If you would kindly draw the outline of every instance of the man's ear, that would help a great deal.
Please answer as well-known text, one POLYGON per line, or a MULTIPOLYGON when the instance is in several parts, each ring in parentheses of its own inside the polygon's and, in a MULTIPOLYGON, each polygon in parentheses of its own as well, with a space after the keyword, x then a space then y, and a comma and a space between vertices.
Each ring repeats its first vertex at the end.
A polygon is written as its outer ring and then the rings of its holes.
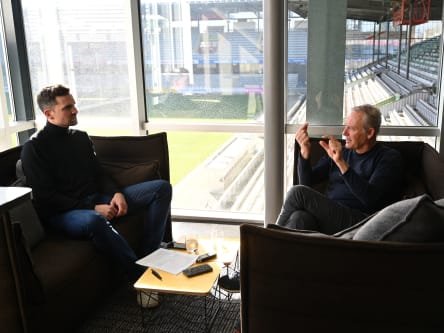
POLYGON ((376 136, 376 132, 374 128, 369 128, 367 134, 367 136, 368 140, 369 140, 375 137, 376 136))
POLYGON ((43 113, 46 117, 47 119, 51 119, 53 118, 53 114, 51 109, 45 109, 43 112, 43 113))

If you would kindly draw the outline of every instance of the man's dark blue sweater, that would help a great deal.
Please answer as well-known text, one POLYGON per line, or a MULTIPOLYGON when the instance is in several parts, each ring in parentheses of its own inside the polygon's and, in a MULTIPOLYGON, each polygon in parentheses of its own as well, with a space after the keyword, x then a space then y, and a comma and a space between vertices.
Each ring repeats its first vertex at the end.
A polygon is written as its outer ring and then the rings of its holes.
POLYGON ((322 157, 318 163, 312 168, 309 161, 300 157, 298 161, 299 184, 310 186, 320 183, 328 179, 328 186, 325 193, 327 197, 340 204, 366 213, 371 214, 400 199, 399 194, 403 185, 403 163, 402 158, 399 152, 380 143, 376 143, 376 145, 368 152, 361 154, 356 153, 354 150, 343 148, 343 157, 350 167, 343 175, 334 162, 327 156, 322 157))
POLYGON ((27 184, 33 189, 33 193, 39 215, 43 219, 74 209, 94 209, 95 204, 93 200, 87 200, 90 195, 100 192, 112 195, 120 190, 113 181, 105 175, 95 155, 92 143, 86 132, 56 126, 48 122, 44 128, 33 136, 23 147, 21 158, 27 184))

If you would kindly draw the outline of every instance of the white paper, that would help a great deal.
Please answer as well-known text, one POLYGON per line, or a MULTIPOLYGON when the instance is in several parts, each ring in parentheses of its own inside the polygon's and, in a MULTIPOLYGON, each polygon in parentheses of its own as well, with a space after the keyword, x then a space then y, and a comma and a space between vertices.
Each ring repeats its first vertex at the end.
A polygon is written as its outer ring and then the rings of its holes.
POLYGON ((180 252, 176 251, 159 248, 159 249, 144 257, 137 261, 136 263, 143 266, 156 268, 167 272, 173 274, 177 275, 185 269, 192 265, 197 259, 198 255, 194 255, 180 252))

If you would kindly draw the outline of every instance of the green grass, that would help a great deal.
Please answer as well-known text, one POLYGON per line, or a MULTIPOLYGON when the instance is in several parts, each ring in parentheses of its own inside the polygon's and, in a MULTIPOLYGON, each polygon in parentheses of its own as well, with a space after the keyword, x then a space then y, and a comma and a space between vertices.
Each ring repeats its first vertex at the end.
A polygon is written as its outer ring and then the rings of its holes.
POLYGON ((214 119, 247 119, 249 110, 249 94, 235 95, 205 94, 181 95, 183 94, 167 94, 162 96, 159 101, 149 103, 150 117, 161 118, 172 117, 197 119, 201 118, 214 119))
MULTIPOLYGON (((169 153, 170 169, 170 180, 173 186, 176 184, 189 173, 210 156, 234 134, 230 133, 223 133, 172 131, 167 131, 169 153)), ((94 130, 93 135, 113 136, 126 135, 131 135, 131 131, 126 129, 116 130, 103 129, 103 130, 94 130)))
POLYGON ((210 156, 234 134, 230 133, 221 133, 199 132, 167 132, 169 152, 170 166, 170 174, 171 182, 173 186, 179 182, 184 177, 193 170, 201 163, 210 156))
MULTIPOLYGON (((184 177, 210 156, 234 134, 230 133, 223 133, 171 131, 167 132, 170 166, 170 180, 173 186, 176 184, 184 177)), ((95 130, 93 135, 115 136, 124 135, 131 135, 130 131, 125 129, 117 130, 113 129, 111 133, 108 128, 103 130, 95 130)))

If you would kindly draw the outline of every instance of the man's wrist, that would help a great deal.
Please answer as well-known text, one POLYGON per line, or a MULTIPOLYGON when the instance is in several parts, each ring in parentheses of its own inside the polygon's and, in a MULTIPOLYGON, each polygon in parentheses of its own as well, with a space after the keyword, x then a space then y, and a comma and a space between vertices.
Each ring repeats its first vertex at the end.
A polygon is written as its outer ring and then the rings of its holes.
POLYGON ((309 158, 309 150, 302 150, 301 148, 300 155, 303 159, 308 160, 309 158))
POLYGON ((341 173, 341 174, 345 174, 348 170, 349 169, 349 165, 343 160, 341 160, 336 163, 341 173))

